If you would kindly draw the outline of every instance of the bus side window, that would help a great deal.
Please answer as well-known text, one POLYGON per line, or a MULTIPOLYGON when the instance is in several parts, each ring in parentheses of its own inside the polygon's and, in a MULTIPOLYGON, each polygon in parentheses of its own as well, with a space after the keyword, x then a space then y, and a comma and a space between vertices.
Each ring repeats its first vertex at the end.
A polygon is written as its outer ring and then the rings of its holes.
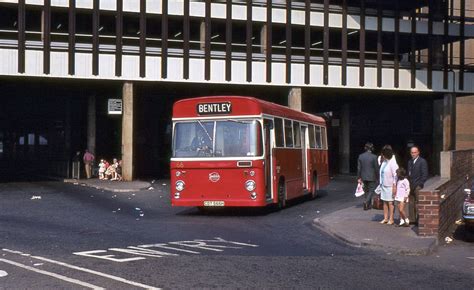
POLYGON ((295 148, 300 148, 301 146, 301 131, 299 122, 297 122, 293 121, 293 125, 294 141, 295 148))
POLYGON ((283 124, 282 119, 278 118, 274 118, 275 136, 275 141, 276 147, 283 147, 285 146, 284 141, 283 124))
POLYGON ((322 137, 322 148, 324 149, 328 149, 327 142, 326 127, 322 127, 322 133, 321 131, 322 137))
POLYGON ((313 125, 309 125, 308 127, 309 139, 309 144, 310 148, 314 149, 315 147, 316 149, 315 136, 314 131, 314 127, 313 125))
POLYGON ((321 149, 323 148, 322 145, 321 131, 321 127, 317 126, 315 127, 316 143, 316 148, 321 149))
POLYGON ((292 148, 293 146, 293 138, 292 125, 291 120, 286 120, 284 121, 285 133, 285 143, 286 147, 292 148))

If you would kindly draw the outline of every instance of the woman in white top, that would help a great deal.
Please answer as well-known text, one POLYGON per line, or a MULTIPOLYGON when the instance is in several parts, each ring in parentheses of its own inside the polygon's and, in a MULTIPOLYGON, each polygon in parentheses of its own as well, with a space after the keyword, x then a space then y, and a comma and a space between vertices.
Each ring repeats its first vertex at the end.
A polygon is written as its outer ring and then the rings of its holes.
POLYGON ((393 151, 389 148, 384 148, 381 155, 380 176, 381 200, 383 201, 384 219, 379 223, 392 225, 394 222, 393 216, 394 214, 394 205, 393 203, 396 192, 397 178, 397 173, 398 165, 395 158, 393 158, 393 151))

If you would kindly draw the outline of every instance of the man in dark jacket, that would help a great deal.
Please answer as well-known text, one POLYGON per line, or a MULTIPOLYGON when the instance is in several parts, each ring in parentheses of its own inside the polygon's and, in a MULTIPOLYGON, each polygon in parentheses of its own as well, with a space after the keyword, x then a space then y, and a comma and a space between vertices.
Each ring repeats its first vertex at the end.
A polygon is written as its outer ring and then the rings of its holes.
POLYGON ((358 176, 358 182, 363 183, 365 195, 364 210, 367 210, 371 208, 372 200, 377 184, 378 176, 378 167, 377 156, 372 153, 373 149, 373 144, 369 142, 365 144, 365 152, 359 155, 358 162, 357 172, 358 176))
POLYGON ((410 150, 411 158, 408 163, 408 173, 410 184, 410 195, 409 218, 412 221, 417 221, 416 204, 417 204, 418 194, 419 190, 423 188, 425 183, 428 178, 428 166, 426 160, 420 156, 420 152, 419 147, 413 146, 410 150))

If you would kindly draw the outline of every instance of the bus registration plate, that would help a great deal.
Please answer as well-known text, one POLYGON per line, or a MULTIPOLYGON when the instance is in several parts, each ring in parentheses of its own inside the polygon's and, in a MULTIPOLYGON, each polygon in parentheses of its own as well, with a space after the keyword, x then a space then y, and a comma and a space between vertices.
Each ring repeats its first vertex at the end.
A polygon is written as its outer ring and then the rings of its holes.
POLYGON ((225 205, 224 201, 204 201, 204 206, 221 207, 225 205))

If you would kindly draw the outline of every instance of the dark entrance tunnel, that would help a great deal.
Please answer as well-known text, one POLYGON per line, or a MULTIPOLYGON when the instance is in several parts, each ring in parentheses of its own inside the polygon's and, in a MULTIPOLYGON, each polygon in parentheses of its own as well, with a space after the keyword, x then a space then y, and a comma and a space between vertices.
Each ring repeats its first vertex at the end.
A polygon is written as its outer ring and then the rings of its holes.
MULTIPOLYGON (((24 83, 13 79, 0 83, 0 181, 16 180, 21 176, 33 177, 39 175, 70 177, 70 163, 75 151, 83 151, 87 147, 88 107, 90 96, 94 96, 95 101, 96 157, 109 159, 121 157, 122 143, 122 119, 120 115, 109 115, 107 109, 108 98, 120 98, 122 93, 122 82, 87 81, 79 82, 43 80, 24 83)), ((430 94, 399 93, 379 91, 316 89, 303 88, 303 111, 324 116, 328 121, 330 149, 330 164, 332 175, 341 172, 341 162, 349 163, 349 173, 355 173, 357 156, 361 153, 365 142, 372 141, 378 150, 385 144, 392 144, 401 165, 405 166, 408 156, 408 144, 418 144, 430 163, 432 173, 437 173, 437 156, 441 146, 441 133, 438 115, 440 110, 436 95, 430 94), (349 138, 349 157, 344 157, 340 152, 342 138, 349 138), (342 136, 342 126, 349 126, 349 136, 342 136), (348 121, 342 117, 344 105, 349 111, 348 121)), ((208 95, 249 95, 285 105, 290 87, 212 85, 173 83, 142 83, 135 83, 135 122, 134 126, 135 156, 134 168, 137 178, 163 178, 169 175, 169 159, 171 155, 171 116, 173 103, 177 100, 189 97, 208 95)))

